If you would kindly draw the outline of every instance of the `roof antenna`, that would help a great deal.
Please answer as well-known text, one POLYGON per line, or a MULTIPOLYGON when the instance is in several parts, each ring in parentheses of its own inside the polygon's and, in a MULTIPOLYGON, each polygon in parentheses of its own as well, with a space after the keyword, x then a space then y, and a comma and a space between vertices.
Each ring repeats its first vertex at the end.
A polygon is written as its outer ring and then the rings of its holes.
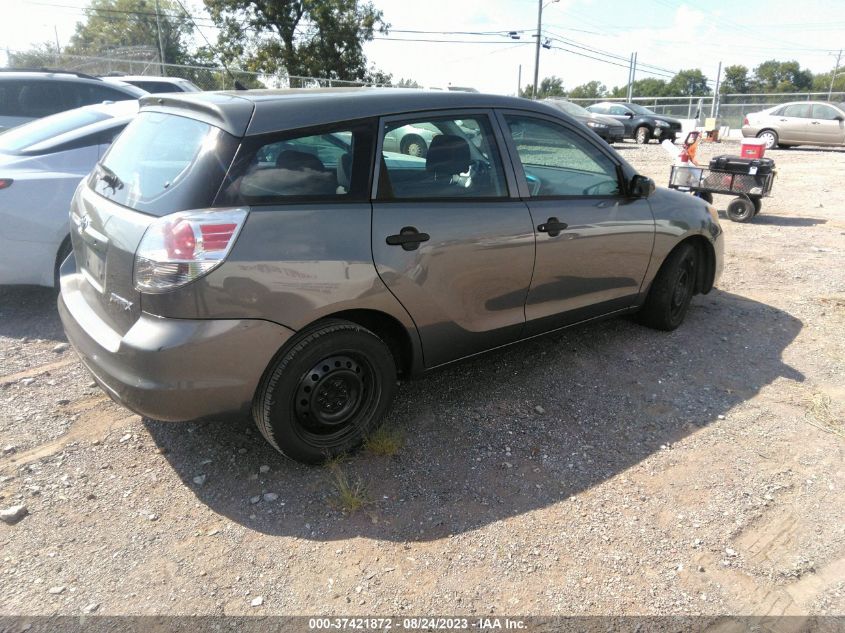
POLYGON ((237 80, 228 67, 223 59, 216 50, 210 43, 208 39, 199 28, 190 13, 185 8, 181 1, 182 0, 176 0, 176 1, 192 24, 197 32, 199 32, 208 45, 211 50, 213 50, 215 55, 233 82, 235 90, 247 90, 248 88, 238 80, 237 80))

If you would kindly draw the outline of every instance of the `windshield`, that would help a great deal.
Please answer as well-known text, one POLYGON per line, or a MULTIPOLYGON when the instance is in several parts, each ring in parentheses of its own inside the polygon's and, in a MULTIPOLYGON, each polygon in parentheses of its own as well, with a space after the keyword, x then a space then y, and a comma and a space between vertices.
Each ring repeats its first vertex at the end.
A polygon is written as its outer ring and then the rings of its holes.
POLYGON ((25 152, 29 148, 50 139, 89 125, 112 118, 109 114, 98 111, 82 109, 75 109, 39 119, 6 131, 0 136, 0 153, 13 154, 25 152))
POLYGON ((146 111, 139 114, 113 144, 91 175, 89 185, 99 194, 115 202, 139 211, 163 216, 178 211, 210 206, 233 157, 237 144, 235 139, 212 125, 190 118, 156 112, 146 111))
POLYGON ((655 115, 655 113, 639 105, 631 103, 632 104, 627 104, 627 107, 637 114, 646 115, 655 115))
POLYGON ((555 101, 552 103, 568 114, 575 116, 589 116, 591 113, 582 107, 578 105, 571 102, 565 101, 555 101))

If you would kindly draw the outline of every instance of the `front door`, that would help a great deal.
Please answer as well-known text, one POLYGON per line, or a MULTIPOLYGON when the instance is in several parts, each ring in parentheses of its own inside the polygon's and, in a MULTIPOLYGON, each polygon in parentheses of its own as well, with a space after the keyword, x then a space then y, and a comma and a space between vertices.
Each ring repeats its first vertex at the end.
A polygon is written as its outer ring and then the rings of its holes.
POLYGON ((836 145, 845 144, 845 122, 842 121, 843 113, 829 105, 823 104, 812 104, 812 115, 809 121, 808 130, 809 140, 814 143, 836 145))
POLYGON ((611 154, 575 129, 558 122, 535 115, 507 113, 503 115, 503 125, 522 168, 517 177, 527 189, 528 202, 537 236, 535 269, 526 305, 526 335, 531 335, 632 306, 638 297, 652 253, 655 228, 653 215, 648 200, 625 197, 619 165, 611 154))
POLYGON ((387 119, 383 122, 379 174, 373 210, 372 245, 374 262, 382 280, 413 317, 421 338, 425 367, 432 367, 517 340, 525 326, 524 306, 533 270, 535 242, 531 218, 525 203, 508 192, 514 189, 513 174, 506 175, 500 153, 503 139, 494 132, 489 113, 478 111, 387 119), (384 135, 405 126, 437 129, 424 158, 383 150, 384 135))

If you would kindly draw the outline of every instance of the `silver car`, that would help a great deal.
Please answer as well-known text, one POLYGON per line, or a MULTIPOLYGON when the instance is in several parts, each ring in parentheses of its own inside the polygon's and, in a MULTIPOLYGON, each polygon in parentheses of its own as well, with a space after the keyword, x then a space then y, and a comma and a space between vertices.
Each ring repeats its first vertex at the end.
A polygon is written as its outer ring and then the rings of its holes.
POLYGON ((117 401, 145 416, 172 421, 250 413, 271 446, 293 459, 314 463, 354 448, 379 424, 395 393, 398 378, 409 378, 467 357, 601 317, 635 313, 642 324, 669 331, 681 325, 694 294, 710 292, 722 269, 723 237, 714 208, 691 196, 658 188, 585 127, 553 107, 529 100, 471 93, 363 89, 334 91, 253 91, 157 95, 145 98, 140 111, 76 192, 71 207, 73 254, 62 264, 59 309, 68 338, 100 385, 117 401), (409 127, 438 130, 424 158, 390 152, 387 140, 393 131, 409 127))
POLYGON ((813 101, 801 101, 776 106, 759 112, 749 113, 743 121, 742 131, 743 137, 756 137, 765 140, 767 150, 779 147, 786 148, 801 145, 835 146, 845 144, 845 103, 832 103, 813 101))

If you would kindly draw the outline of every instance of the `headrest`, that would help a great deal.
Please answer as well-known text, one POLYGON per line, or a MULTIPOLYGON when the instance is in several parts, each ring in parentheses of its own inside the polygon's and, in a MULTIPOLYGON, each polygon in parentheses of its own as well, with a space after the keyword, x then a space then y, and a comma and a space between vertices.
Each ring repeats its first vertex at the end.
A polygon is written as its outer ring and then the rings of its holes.
POLYGON ((468 142, 460 136, 443 134, 433 138, 426 156, 426 170, 431 172, 452 175, 465 172, 470 168, 471 156, 468 142))
POLYGON ((307 152, 292 150, 285 150, 278 155, 276 161, 276 167, 296 171, 302 171, 306 169, 317 171, 324 171, 324 166, 320 160, 315 156, 307 152))

